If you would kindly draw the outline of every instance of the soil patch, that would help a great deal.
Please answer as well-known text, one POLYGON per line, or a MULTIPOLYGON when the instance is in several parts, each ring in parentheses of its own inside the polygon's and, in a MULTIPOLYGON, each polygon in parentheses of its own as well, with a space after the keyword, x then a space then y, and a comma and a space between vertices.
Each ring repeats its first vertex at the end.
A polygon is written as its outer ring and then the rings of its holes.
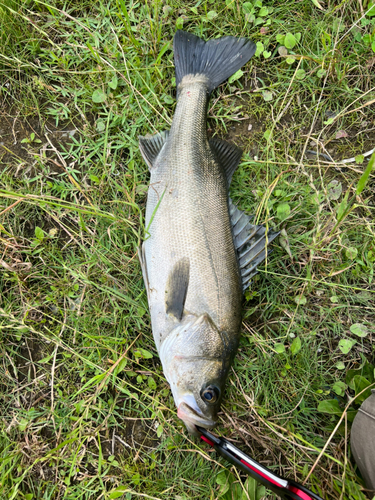
POLYGON ((22 169, 22 176, 27 176, 29 179, 35 175, 34 166, 38 162, 38 157, 46 157, 50 159, 51 166, 50 170, 53 172, 61 173, 63 168, 58 158, 56 158, 55 149, 60 151, 63 145, 66 149, 71 143, 73 137, 77 137, 79 134, 78 128, 70 122, 66 123, 61 122, 58 128, 52 121, 46 121, 42 123, 38 117, 22 118, 12 115, 6 111, 0 114, 0 174, 8 167, 15 167, 15 176, 19 175, 22 169))

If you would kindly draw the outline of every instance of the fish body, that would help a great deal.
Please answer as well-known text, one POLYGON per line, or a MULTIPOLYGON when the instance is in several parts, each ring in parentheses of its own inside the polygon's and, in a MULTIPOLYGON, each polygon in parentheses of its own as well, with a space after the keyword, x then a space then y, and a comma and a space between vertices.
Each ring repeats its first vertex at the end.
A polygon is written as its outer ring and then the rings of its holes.
POLYGON ((152 169, 146 215, 146 226, 150 221, 155 209, 155 214, 149 229, 150 237, 145 242, 145 259, 147 264, 152 322, 156 344, 159 349, 169 329, 168 325, 174 324, 174 315, 165 315, 165 302, 168 291, 167 280, 172 269, 182 259, 188 259, 190 265, 189 280, 185 302, 185 309, 198 316, 208 314, 220 331, 237 334, 240 319, 242 290, 238 263, 233 240, 228 205, 228 186, 223 168, 214 155, 209 144, 206 131, 206 110, 208 97, 205 83, 192 81, 180 88, 179 99, 169 136, 152 169), (163 198, 156 210, 157 202, 163 198))
MULTIPOLYGON (((228 195, 231 176, 239 161, 242 153, 239 149, 222 141, 208 141, 206 126, 206 113, 210 90, 245 63, 255 53, 255 46, 248 40, 229 37, 205 43, 199 38, 183 32, 177 32, 174 43, 178 100, 170 131, 151 137, 140 138, 140 149, 150 169, 151 176, 146 209, 146 226, 149 234, 140 251, 142 268, 148 296, 153 334, 167 380, 170 384, 179 415, 191 433, 196 434, 195 424, 209 428, 214 425, 222 397, 225 381, 239 343, 241 318, 241 306, 244 281, 234 219, 240 219, 240 228, 237 224, 237 237, 248 240, 242 246, 242 250, 250 250, 250 263, 257 264, 264 258, 264 229, 260 226, 252 226, 249 221, 231 202, 228 195), (233 57, 237 65, 230 63, 223 75, 222 66, 233 57), (220 60, 226 49, 229 54, 220 60)), ((245 285, 253 270, 247 263, 245 285)))

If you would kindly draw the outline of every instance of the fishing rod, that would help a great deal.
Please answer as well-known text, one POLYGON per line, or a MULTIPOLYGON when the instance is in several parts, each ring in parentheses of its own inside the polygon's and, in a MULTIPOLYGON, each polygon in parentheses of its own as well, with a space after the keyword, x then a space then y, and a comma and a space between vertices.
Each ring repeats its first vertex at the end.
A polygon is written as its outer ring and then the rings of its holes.
POLYGON ((252 458, 244 453, 223 437, 217 437, 202 427, 196 426, 201 435, 200 438, 214 448, 218 453, 243 472, 250 476, 283 499, 286 500, 323 500, 322 498, 308 489, 304 486, 292 480, 281 477, 260 464, 252 458))

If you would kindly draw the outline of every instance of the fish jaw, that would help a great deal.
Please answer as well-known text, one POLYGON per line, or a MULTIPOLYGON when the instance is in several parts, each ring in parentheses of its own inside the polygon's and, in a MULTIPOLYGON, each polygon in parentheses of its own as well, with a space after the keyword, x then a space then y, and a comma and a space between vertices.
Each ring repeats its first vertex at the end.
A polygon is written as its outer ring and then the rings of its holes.
POLYGON ((186 403, 187 402, 182 401, 178 406, 177 416, 183 421, 189 433, 194 436, 198 437, 201 435, 195 426, 199 426, 204 428, 211 429, 215 426, 216 422, 205 417, 199 409, 199 408, 195 403, 196 410, 186 403))

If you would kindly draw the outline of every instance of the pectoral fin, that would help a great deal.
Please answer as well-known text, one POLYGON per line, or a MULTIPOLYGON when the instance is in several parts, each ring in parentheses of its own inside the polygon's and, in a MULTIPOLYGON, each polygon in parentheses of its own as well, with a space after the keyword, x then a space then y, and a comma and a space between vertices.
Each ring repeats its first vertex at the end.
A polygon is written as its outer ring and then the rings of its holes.
POLYGON ((168 277, 165 293, 165 299, 166 313, 173 315, 176 319, 181 320, 183 313, 189 282, 190 263, 188 258, 181 258, 174 266, 168 277))

